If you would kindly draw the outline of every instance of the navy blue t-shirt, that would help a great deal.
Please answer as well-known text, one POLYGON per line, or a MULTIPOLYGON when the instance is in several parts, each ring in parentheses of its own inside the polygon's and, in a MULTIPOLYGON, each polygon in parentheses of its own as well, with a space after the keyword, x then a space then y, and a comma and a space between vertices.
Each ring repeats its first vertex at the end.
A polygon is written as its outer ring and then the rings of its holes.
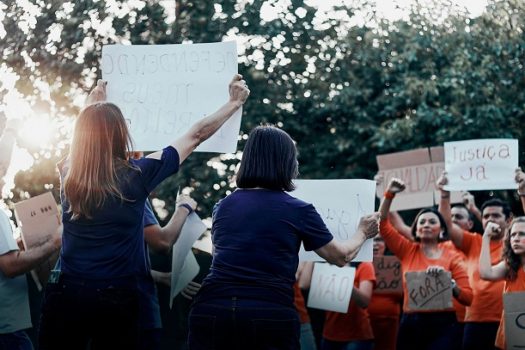
MULTIPOLYGON (((62 272, 70 275, 88 279, 111 279, 129 276, 142 276, 150 274, 146 256, 143 231, 143 219, 146 199, 150 192, 167 177, 177 172, 179 168, 179 157, 177 151, 171 146, 164 149, 160 160, 145 158, 129 161, 134 168, 127 167, 119 169, 119 189, 127 200, 123 201, 119 198, 113 197, 108 198, 102 207, 94 212, 92 219, 81 218, 71 221, 71 213, 68 213, 69 205, 61 188, 61 195, 63 211, 62 219, 64 224, 61 257, 62 272)), ((65 177, 68 167, 66 163, 61 168, 61 178, 65 177)))
POLYGON ((213 263, 209 274, 204 281, 197 300, 202 301, 215 298, 230 298, 234 296, 242 298, 271 301, 293 307, 293 286, 298 265, 298 253, 302 241, 306 250, 315 250, 330 242, 333 238, 320 216, 312 205, 291 196, 285 192, 262 189, 239 189, 219 202, 214 212, 212 231, 212 236, 214 247, 213 263))

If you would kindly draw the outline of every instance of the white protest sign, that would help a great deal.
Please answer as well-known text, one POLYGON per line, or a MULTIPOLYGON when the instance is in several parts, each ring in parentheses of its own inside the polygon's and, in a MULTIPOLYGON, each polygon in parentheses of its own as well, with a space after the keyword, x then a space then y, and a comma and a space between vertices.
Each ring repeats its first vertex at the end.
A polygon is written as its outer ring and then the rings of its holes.
POLYGON ((172 252, 171 286, 170 295, 170 307, 171 309, 173 299, 182 288, 177 291, 176 290, 180 285, 178 282, 182 275, 182 272, 189 252, 191 254, 191 247, 199 237, 199 236, 205 232, 207 228, 195 212, 193 212, 188 216, 182 229, 179 237, 173 247, 172 252))
MULTIPOLYGON (((373 213, 375 204, 375 192, 376 182, 368 180, 295 180, 296 189, 293 193, 294 196, 308 203, 312 203, 321 216, 326 225, 336 240, 343 241, 350 239, 355 234, 360 218, 365 215, 373 213)), ((373 259, 373 243, 371 238, 364 243, 354 261, 367 261, 371 262, 373 259)), ((300 261, 325 261, 320 257, 314 252, 306 252, 302 246, 299 255, 300 261)))
MULTIPOLYGON (((432 206, 438 202, 440 195, 435 183, 445 169, 443 147, 432 147, 381 155, 376 156, 379 171, 378 174, 383 176, 383 182, 377 188, 377 196, 381 198, 385 189, 391 178, 400 178, 406 185, 406 189, 397 195, 395 200, 393 201, 391 210, 395 211, 420 208, 432 206)), ((461 202, 461 194, 454 191, 451 195, 451 203, 461 202)))
POLYGON ((213 245, 211 237, 211 234, 207 231, 202 237, 193 244, 193 248, 207 253, 212 254, 213 250, 213 245))
MULTIPOLYGON (((229 100, 228 84, 238 71, 237 60, 237 50, 235 42, 171 45, 107 45, 102 48, 102 78, 107 81, 107 100, 119 106, 129 125, 135 149, 143 151, 154 151, 164 148, 185 132, 197 121, 214 112, 229 100)), ((211 138, 201 144, 196 150, 206 152, 232 153, 236 151, 242 112, 240 108, 211 138)))
POLYGON ((503 293, 504 312, 505 316, 504 322, 505 324, 505 336, 507 349, 525 349, 525 292, 513 292, 511 293, 503 293))
MULTIPOLYGON (((179 273, 179 277, 176 280, 176 285, 171 287, 170 294, 172 296, 170 300, 170 309, 172 306, 172 302, 174 297, 180 293, 198 274, 200 270, 200 267, 192 251, 189 251, 185 259, 182 267, 179 273)), ((172 276, 173 279, 173 273, 172 276)))
POLYGON ((416 271, 412 272, 406 272, 405 275, 408 297, 408 308, 411 310, 441 310, 453 307, 452 296, 451 273, 447 271, 434 275, 427 274, 426 271, 416 271))
POLYGON ((514 139, 481 139, 477 140, 471 140, 445 143, 445 167, 448 174, 448 185, 444 187, 448 190, 491 190, 516 189, 516 184, 514 178, 515 170, 518 166, 518 140, 514 139))
POLYGON ((325 263, 315 263, 311 283, 307 304, 308 307, 332 311, 343 313, 347 313, 353 288, 356 269, 352 267, 346 266, 341 268, 336 266, 325 263))

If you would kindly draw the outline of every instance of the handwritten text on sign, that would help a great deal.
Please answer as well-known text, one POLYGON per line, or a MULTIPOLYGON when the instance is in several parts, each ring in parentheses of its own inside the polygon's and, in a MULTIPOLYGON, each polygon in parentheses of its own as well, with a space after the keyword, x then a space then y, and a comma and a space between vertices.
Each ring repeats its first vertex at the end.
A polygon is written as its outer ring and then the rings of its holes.
POLYGON ((356 269, 352 267, 347 266, 340 268, 336 266, 325 263, 316 263, 314 267, 308 299, 307 306, 314 308, 338 312, 343 313, 347 313, 353 288, 356 269))
MULTIPOLYGON (((228 85, 237 70, 237 54, 235 41, 226 43, 173 45, 109 45, 103 47, 102 58, 102 67, 103 79, 108 81, 107 90, 107 100, 119 106, 128 122, 136 150, 149 151, 162 149, 184 133, 192 124, 215 111, 229 100, 228 85)), ((202 144, 197 150, 215 152, 235 152, 240 125, 240 109, 214 136, 202 144)))
POLYGON ((408 308, 411 310, 441 310, 453 307, 452 300, 451 275, 447 270, 437 275, 432 275, 428 274, 424 271, 419 271, 417 272, 409 272, 405 273, 408 296, 408 308))
MULTIPOLYGON (((293 193, 294 196, 308 203, 312 203, 321 216, 326 225, 336 240, 341 241, 345 241, 352 237, 356 232, 360 218, 364 215, 373 213, 375 202, 375 182, 368 180, 296 180, 295 183, 297 188, 293 193)), ((367 240, 359 252, 354 261, 372 261, 372 240, 367 240)), ((300 260, 305 261, 323 261, 323 259, 313 252, 300 251, 300 260)))
POLYGON ((388 293, 401 294, 402 292, 402 278, 400 261, 394 256, 374 256, 373 264, 375 269, 377 282, 374 292, 382 294, 388 293))
POLYGON ((518 165, 518 141, 514 139, 482 139, 478 140, 473 140, 445 143, 445 165, 448 176, 449 183, 445 188, 448 190, 489 190, 512 189, 516 188, 514 177, 514 172, 518 165))

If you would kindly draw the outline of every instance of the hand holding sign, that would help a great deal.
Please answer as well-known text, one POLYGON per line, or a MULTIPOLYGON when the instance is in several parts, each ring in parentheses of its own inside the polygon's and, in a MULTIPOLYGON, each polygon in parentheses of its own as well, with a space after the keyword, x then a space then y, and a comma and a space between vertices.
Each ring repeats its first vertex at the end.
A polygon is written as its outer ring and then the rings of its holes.
POLYGON ((245 80, 242 79, 242 75, 236 74, 233 78, 229 85, 230 101, 236 103, 239 107, 243 105, 247 99, 251 91, 249 90, 245 80))
POLYGON ((86 105, 94 104, 94 103, 106 101, 106 88, 107 82, 100 79, 99 79, 96 86, 89 94, 86 100, 86 105))
POLYGON ((518 190, 517 188, 518 194, 518 195, 523 196, 525 196, 525 173, 520 169, 522 168, 517 168, 515 172, 515 180, 518 185, 518 190))
POLYGON ((369 239, 375 237, 379 232, 379 213, 375 212, 375 213, 363 216, 360 220, 359 223, 358 228, 358 232, 362 232, 367 239, 369 239))

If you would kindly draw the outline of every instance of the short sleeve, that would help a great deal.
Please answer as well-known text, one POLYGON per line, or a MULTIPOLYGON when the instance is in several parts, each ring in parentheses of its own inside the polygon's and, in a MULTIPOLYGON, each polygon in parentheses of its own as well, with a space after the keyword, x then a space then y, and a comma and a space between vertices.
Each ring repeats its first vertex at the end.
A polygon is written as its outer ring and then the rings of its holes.
POLYGON ((160 159, 147 158, 142 158, 138 160, 129 160, 132 164, 139 167, 141 171, 141 175, 143 179, 145 188, 149 193, 166 178, 176 173, 179 169, 179 155, 175 148, 169 146, 164 148, 160 159))
POLYGON ((143 227, 145 227, 153 225, 159 225, 158 221, 155 216, 149 200, 146 200, 145 204, 143 222, 143 227))
POLYGON ((468 231, 464 231, 463 233, 463 237, 462 241, 461 246, 459 249, 467 256, 469 255, 469 252, 472 248, 475 242, 477 236, 479 236, 478 234, 469 232, 468 231))
POLYGON ((12 229, 8 218, 6 214, 0 209, 0 256, 14 250, 19 250, 18 246, 14 238, 12 233, 12 229))
POLYGON ((332 234, 331 234, 319 214, 311 204, 308 204, 304 209, 301 216, 301 224, 300 228, 301 234, 301 239, 303 242, 305 250, 309 251, 318 249, 330 242, 333 238, 332 234))
POLYGON ((368 262, 362 262, 358 267, 357 272, 358 276, 356 276, 356 279, 358 279, 358 282, 367 281, 371 281, 374 285, 375 286, 376 279, 375 270, 372 263, 368 262))

